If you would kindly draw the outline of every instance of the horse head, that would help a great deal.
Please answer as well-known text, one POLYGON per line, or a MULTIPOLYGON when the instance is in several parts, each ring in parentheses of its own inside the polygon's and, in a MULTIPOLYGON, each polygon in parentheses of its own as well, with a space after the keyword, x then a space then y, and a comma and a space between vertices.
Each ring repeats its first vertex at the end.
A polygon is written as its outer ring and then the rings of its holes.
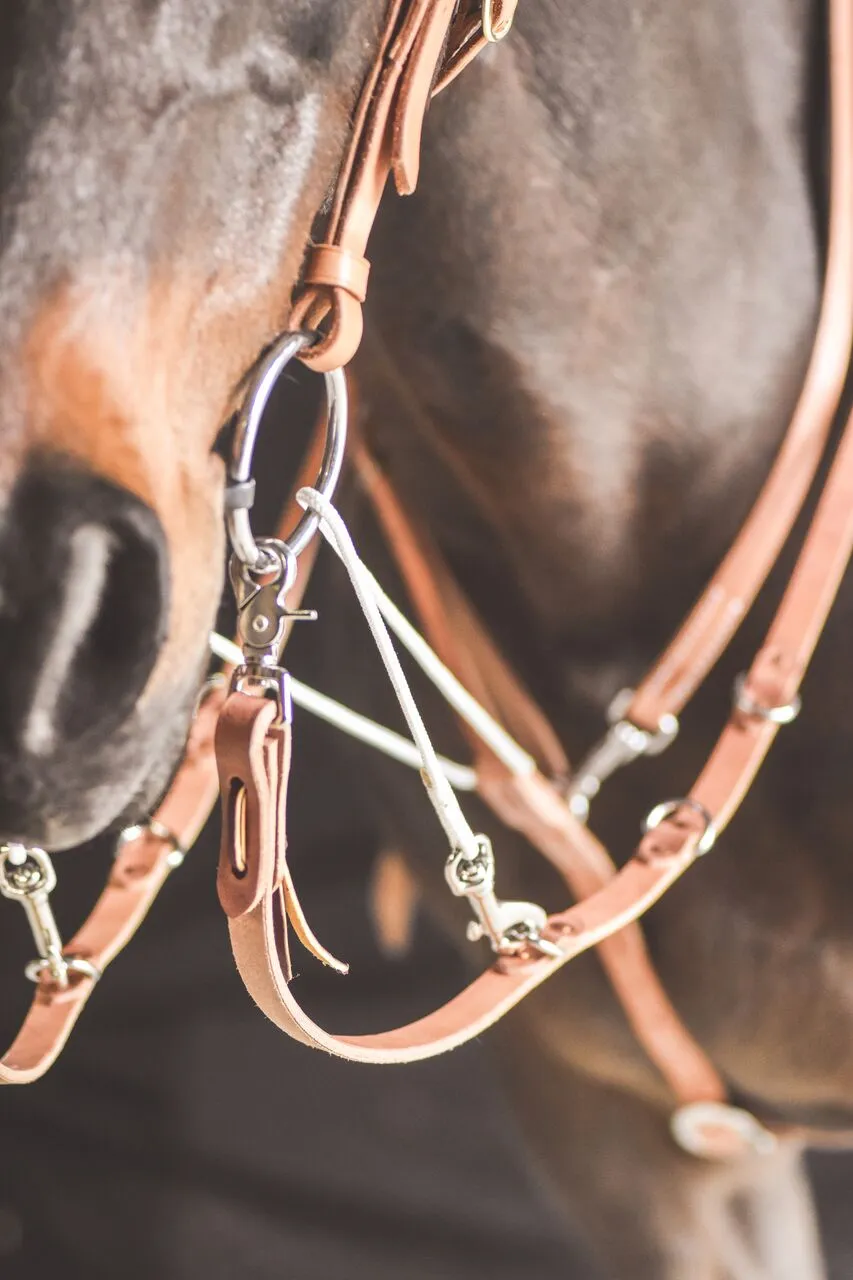
POLYGON ((382 6, 373 0, 354 6, 335 0, 252 0, 238 6, 223 0, 25 0, 0 16, 0 184, 0 321, 3 333, 0 382, 0 834, 63 849, 146 809, 162 789, 180 751, 206 664, 208 637, 222 586, 224 466, 214 447, 245 370, 283 326, 311 224, 339 161, 349 114, 373 47, 382 6))

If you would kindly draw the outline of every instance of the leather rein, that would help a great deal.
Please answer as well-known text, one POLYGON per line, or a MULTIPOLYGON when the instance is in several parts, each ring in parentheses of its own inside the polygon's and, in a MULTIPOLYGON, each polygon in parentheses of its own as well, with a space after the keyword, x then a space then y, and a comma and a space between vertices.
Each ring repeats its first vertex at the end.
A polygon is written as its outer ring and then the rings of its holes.
POLYGON ((0 1084, 38 1080, 58 1057, 101 972, 126 944, 221 795, 224 827, 217 882, 237 965, 251 996, 272 1021, 297 1040, 348 1059, 373 1063, 414 1061, 441 1053, 479 1035, 580 952, 595 947, 631 1027, 675 1099, 672 1131, 684 1149, 710 1158, 773 1150, 780 1136, 816 1136, 765 1124, 730 1102, 722 1076, 677 1015, 653 966, 638 919, 715 841, 734 816, 779 730, 797 716, 799 689, 853 550, 853 418, 844 427, 791 579, 761 649, 735 688, 730 717, 689 793, 654 806, 634 854, 620 870, 586 823, 590 803, 614 769, 668 746, 677 734, 678 716, 728 645, 780 554, 825 456, 847 373, 853 332, 853 0, 830 0, 831 183, 828 251, 822 304, 811 360, 788 432, 753 510, 716 573, 669 646, 638 687, 617 697, 608 733, 574 772, 554 731, 488 635, 425 530, 418 528, 362 445, 354 461, 430 645, 475 699, 522 744, 532 761, 526 770, 513 769, 468 728, 478 793, 506 826, 518 830, 558 870, 575 904, 549 917, 531 904, 505 904, 495 897, 491 852, 452 851, 446 876, 453 892, 468 898, 496 954, 492 966, 445 1006, 406 1026, 371 1036, 335 1036, 314 1023, 294 997, 287 944, 288 922, 307 949, 332 968, 346 970, 315 938, 300 904, 287 862, 286 799, 291 743, 289 686, 278 659, 306 581, 317 540, 296 560, 321 521, 316 512, 303 515, 295 531, 255 542, 249 526, 252 448, 270 382, 294 355, 325 376, 329 405, 328 434, 316 489, 330 494, 337 478, 346 430, 344 367, 358 349, 369 270, 365 248, 390 173, 400 195, 415 190, 423 122, 428 104, 484 47, 509 32, 515 7, 511 0, 391 0, 376 56, 356 106, 350 142, 339 174, 324 244, 311 247, 286 334, 255 376, 237 431, 226 499, 244 663, 200 702, 181 769, 154 818, 125 835, 105 890, 82 929, 64 946, 49 910, 54 871, 44 851, 8 845, 0 854, 0 892, 25 906, 41 955, 28 971, 38 985, 19 1036, 0 1062, 0 1084))

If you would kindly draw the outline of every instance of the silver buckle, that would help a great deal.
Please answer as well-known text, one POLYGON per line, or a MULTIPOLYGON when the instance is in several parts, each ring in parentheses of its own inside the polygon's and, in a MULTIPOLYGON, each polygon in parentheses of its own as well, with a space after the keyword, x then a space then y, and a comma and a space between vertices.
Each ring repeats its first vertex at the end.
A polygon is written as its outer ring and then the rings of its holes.
POLYGON ((445 865, 445 877, 454 895, 468 898, 477 919, 469 923, 467 934, 469 942, 487 938, 495 952, 502 955, 516 955, 532 948, 557 959, 564 954, 557 944, 542 936, 548 917, 544 909, 536 904, 520 901, 502 901, 495 896, 495 860, 491 843, 485 835, 476 835, 478 851, 475 857, 468 857, 462 849, 452 852, 445 865))
POLYGON ((734 679, 733 698, 735 708, 747 716, 754 717, 781 727, 795 721, 800 712, 802 704, 800 695, 796 694, 789 703, 773 707, 767 707, 755 701, 746 691, 748 673, 742 672, 734 679))
POLYGON ((38 958, 26 965, 25 974, 31 980, 38 983, 46 973, 59 988, 68 988, 70 980, 69 975, 75 973, 96 981, 101 977, 100 970, 84 958, 64 955, 62 939, 49 900, 50 895, 56 886, 56 874, 50 858, 44 850, 15 843, 0 846, 0 894, 8 899, 19 902, 25 911, 38 952, 38 958))
POLYGON ((572 777, 567 797, 570 810, 579 821, 585 823, 588 819, 591 802, 599 792, 604 782, 617 770, 643 755, 656 756, 666 749, 677 735, 679 727, 678 717, 668 713, 661 717, 656 731, 650 732, 641 728, 624 718, 634 696, 634 689, 622 689, 613 699, 607 711, 607 717, 610 727, 607 733, 585 758, 572 777))
POLYGON ((683 808, 688 808, 700 815, 704 822, 704 830, 696 846, 696 853, 701 856, 709 852, 716 842, 717 830, 713 817, 701 802, 689 797, 680 797, 660 802, 652 809, 643 821, 642 828, 644 834, 652 831, 683 808))

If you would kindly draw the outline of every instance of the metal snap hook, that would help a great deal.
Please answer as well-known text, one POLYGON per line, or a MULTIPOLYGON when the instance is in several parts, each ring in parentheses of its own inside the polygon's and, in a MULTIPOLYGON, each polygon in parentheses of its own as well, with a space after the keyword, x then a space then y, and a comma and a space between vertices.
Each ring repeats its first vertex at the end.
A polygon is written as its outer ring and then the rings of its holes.
MULTIPOLYGON (((271 393, 283 371, 300 352, 315 341, 315 335, 308 332, 289 332, 280 336, 263 357, 254 372, 242 407, 235 419, 226 492, 226 527, 235 556, 249 569, 258 570, 276 567, 268 563, 268 552, 258 545, 252 531, 249 512, 254 500, 254 482, 252 478, 252 464, 260 423, 271 393)), ((348 402, 346 378, 342 368, 323 373, 327 402, 326 446, 314 488, 329 499, 333 496, 344 460, 348 415, 348 402)), ((283 541, 293 555, 298 556, 318 530, 320 519, 314 511, 308 511, 300 518, 292 532, 283 541)))

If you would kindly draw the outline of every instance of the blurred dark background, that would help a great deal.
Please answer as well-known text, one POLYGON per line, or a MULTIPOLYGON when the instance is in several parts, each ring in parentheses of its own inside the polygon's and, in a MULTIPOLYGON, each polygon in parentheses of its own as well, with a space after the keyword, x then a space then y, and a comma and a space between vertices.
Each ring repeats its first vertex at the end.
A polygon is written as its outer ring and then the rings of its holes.
MULTIPOLYGON (((0 1279, 5 1280, 100 1280, 400 1280, 517 1280, 520 1274, 591 1280, 594 1274, 526 1159, 516 1127, 503 1101, 486 1040, 435 1061, 403 1068, 369 1068, 338 1062, 289 1041, 255 1010, 235 973, 214 886, 217 832, 210 827, 127 950, 109 970, 54 1072, 36 1087, 0 1090, 0 1279)), ((298 711, 290 822, 294 869, 318 935, 351 964, 351 976, 341 979, 307 959, 298 980, 302 998, 332 1028, 376 1030, 431 1007, 458 989, 466 979, 454 950, 421 918, 411 953, 401 962, 381 958, 367 920, 366 896, 376 846, 350 777, 335 748, 334 733, 298 711)), ((816 1158, 814 1170, 835 1280, 853 1277, 853 1228, 847 1208, 853 1156, 816 1158)), ((22 911, 3 901, 0 908, 0 1024, 7 1043, 32 991, 21 970, 32 953, 22 911)), ((257 528, 272 528, 272 501, 289 486, 301 442, 293 423, 311 420, 310 391, 295 382, 286 390, 288 427, 268 430, 259 474, 273 478, 257 528)), ((107 844, 56 858, 60 880, 56 907, 68 935, 96 898, 112 853, 107 844)), ((296 674, 323 687, 322 675, 312 669, 311 627, 297 628, 289 662, 296 674)))

